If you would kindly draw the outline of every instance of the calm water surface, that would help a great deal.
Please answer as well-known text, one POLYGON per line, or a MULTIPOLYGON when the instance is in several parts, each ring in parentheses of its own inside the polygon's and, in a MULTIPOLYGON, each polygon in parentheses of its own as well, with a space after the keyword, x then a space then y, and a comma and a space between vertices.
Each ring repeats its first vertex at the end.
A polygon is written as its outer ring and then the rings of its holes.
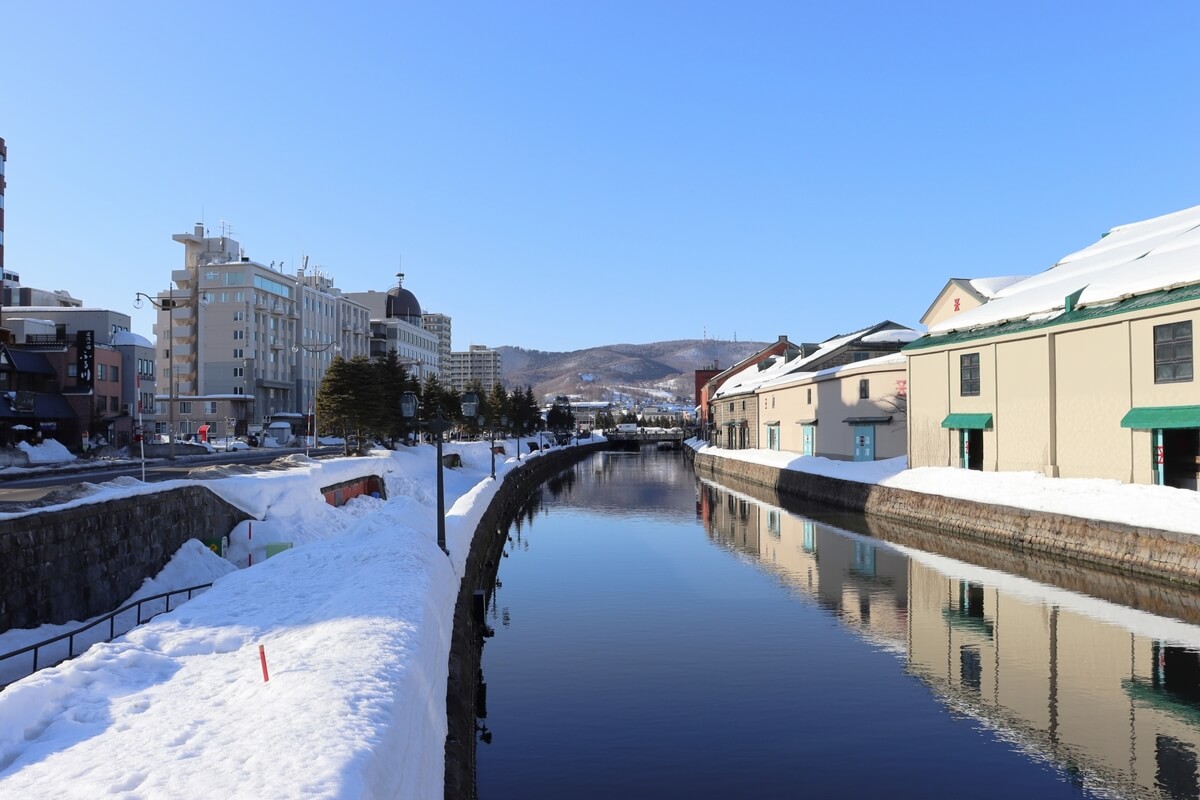
POLYGON ((640 454, 598 453, 543 487, 540 504, 513 528, 488 617, 497 634, 485 644, 486 732, 478 748, 478 789, 482 798, 1066 798, 1093 797, 1199 798, 1197 756, 1200 751, 1200 628, 962 561, 850 532, 850 527, 800 515, 697 478, 679 453, 644 451, 640 454))

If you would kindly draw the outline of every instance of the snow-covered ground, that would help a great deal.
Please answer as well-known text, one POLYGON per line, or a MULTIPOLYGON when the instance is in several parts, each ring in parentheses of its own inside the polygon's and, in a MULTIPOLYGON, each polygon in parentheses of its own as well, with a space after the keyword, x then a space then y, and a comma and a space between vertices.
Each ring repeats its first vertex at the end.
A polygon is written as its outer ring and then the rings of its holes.
MULTIPOLYGON (((434 450, 430 446, 378 452, 367 458, 312 461, 301 455, 289 456, 290 470, 212 478, 204 484, 261 520, 234 529, 226 561, 192 541, 135 598, 215 580, 212 589, 111 643, 97 644, 82 656, 17 681, 0 693, 0 798, 91 798, 108 795, 151 798, 374 797, 437 798, 443 793, 446 669, 454 604, 470 537, 505 473, 518 466, 514 457, 499 458, 493 482, 487 442, 448 445, 448 451, 462 453, 463 468, 446 471, 448 557, 435 545, 434 450), (319 487, 371 472, 384 476, 388 500, 360 497, 338 510, 324 504, 319 487), (266 544, 289 542, 296 546, 265 560, 266 544), (270 676, 264 682, 260 647, 270 676)), ((1196 493, 1099 481, 1048 480, 1033 474, 996 474, 947 469, 904 470, 902 460, 867 463, 839 462, 768 451, 718 451, 719 455, 922 491, 1200 533, 1200 502, 1196 493)), ((155 492, 169 487, 124 479, 93 488, 93 495, 73 503, 155 492)), ((62 627, 0 633, 0 653, 55 635, 62 627)))

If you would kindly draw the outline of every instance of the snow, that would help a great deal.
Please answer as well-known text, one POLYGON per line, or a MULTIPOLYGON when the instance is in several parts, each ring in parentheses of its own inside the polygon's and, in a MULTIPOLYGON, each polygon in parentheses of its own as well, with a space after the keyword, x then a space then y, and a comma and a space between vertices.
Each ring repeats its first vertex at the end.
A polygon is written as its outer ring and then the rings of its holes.
MULTIPOLYGON (((758 363, 752 364, 730 377, 714 395, 714 399, 741 394, 765 387, 777 388, 795 381, 811 377, 814 373, 804 367, 826 358, 831 353, 857 340, 878 343, 904 343, 914 341, 922 335, 918 332, 908 328, 901 327, 867 333, 872 328, 865 328, 846 335, 831 338, 822 343, 817 351, 805 357, 786 361, 783 356, 774 356, 774 363, 760 370, 758 363)), ((845 365, 849 367, 861 366, 864 361, 845 365)))
POLYGON ((1096 243, 1064 257, 1050 269, 1000 289, 989 302, 951 317, 930 327, 931 334, 982 327, 1063 309, 1066 296, 1081 291, 1078 306, 1103 305, 1133 296, 1200 282, 1200 205, 1145 221, 1115 227, 1096 243))
MULTIPOLYGON (((497 459, 497 481, 491 481, 489 444, 482 442, 446 445, 462 456, 463 468, 445 471, 447 555, 435 544, 435 454, 432 446, 373 451, 367 457, 314 460, 298 453, 281 460, 281 469, 244 474, 227 468, 203 469, 204 485, 259 519, 232 530, 226 560, 193 541, 184 545, 161 573, 145 583, 132 599, 212 581, 212 588, 109 643, 98 643, 78 658, 18 680, 0 693, 0 797, 39 798, 121 796, 188 798, 228 797, 441 798, 443 791, 447 663, 454 605, 471 537, 505 473, 520 466, 514 457, 497 459), (372 473, 383 477, 388 500, 360 496, 338 510, 324 504, 319 488, 372 473), (291 543, 292 548, 266 559, 267 544, 291 543), (259 647, 265 655, 270 681, 263 680, 259 647)), ((1097 481, 1050 479, 1028 473, 989 473, 933 468, 906 470, 904 459, 857 463, 762 450, 713 450, 694 440, 690 445, 720 456, 932 493, 1200 533, 1200 494, 1186 491, 1097 481)), ((71 505, 149 494, 197 480, 151 485, 125 478, 95 486, 71 505)), ((0 633, 0 653, 51 637, 73 625, 0 633)), ((1031 583, 1023 591, 1047 591, 1031 583)))
POLYGON ((52 439, 46 439, 39 445, 32 445, 26 442, 18 442, 15 446, 27 454, 31 464, 58 464, 76 460, 74 455, 58 442, 52 439))
MULTIPOLYGON (((435 449, 431 446, 373 451, 369 456, 316 461, 299 454, 284 459, 286 469, 245 474, 215 468, 203 485, 261 520, 240 525, 231 534, 227 560, 192 540, 159 573, 135 597, 216 580, 210 589, 110 643, 97 644, 76 659, 20 679, 0 693, 0 796, 26 798, 128 796, 185 798, 294 796, 435 798, 443 795, 447 663, 454 606, 471 535, 506 472, 519 466, 515 457, 497 459, 497 481, 490 480, 489 442, 446 445, 462 456, 463 468, 445 471, 447 556, 435 543, 435 449), (382 475, 389 500, 360 496, 338 510, 324 503, 320 487, 369 474, 382 475), (266 559, 266 544, 290 541, 295 547, 266 559), (263 680, 258 647, 264 650, 270 681, 263 680)), ((126 478, 98 486, 71 505, 152 493, 194 481, 148 485, 126 478)), ((0 633, 0 653, 51 637, 77 624, 0 633)))
POLYGON ((756 449, 733 450, 708 446, 703 441, 689 440, 690 445, 700 453, 863 483, 869 483, 923 493, 1158 529, 1200 535, 1200 492, 1161 486, 1126 484, 1115 480, 1050 478, 1036 472, 986 472, 948 467, 925 467, 908 469, 906 456, 868 462, 839 461, 817 456, 805 456, 792 452, 756 449))
POLYGON ((1021 276, 1009 276, 972 279, 968 281, 969 285, 977 292, 981 295, 989 299, 995 297, 999 292, 1016 283, 1026 279, 1030 276, 1023 275, 1021 276))
POLYGON ((130 331, 118 331, 113 335, 111 343, 114 346, 122 346, 131 345, 154 349, 154 344, 144 336, 130 331))

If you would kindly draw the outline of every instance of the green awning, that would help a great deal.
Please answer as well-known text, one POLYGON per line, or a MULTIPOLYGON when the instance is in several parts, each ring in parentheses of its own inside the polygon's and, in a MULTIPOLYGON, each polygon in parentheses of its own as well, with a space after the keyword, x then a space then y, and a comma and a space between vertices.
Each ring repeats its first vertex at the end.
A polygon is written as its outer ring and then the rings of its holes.
POLYGON ((951 413, 941 422, 941 427, 951 429, 990 429, 992 425, 993 415, 989 413, 951 413))
POLYGON ((843 420, 844 423, 852 425, 880 425, 889 423, 892 419, 892 416, 861 416, 859 417, 850 417, 843 420))
POLYGON ((1200 405, 1186 406, 1140 407, 1133 408, 1121 419, 1121 426, 1125 428, 1138 429, 1159 429, 1200 428, 1200 405))

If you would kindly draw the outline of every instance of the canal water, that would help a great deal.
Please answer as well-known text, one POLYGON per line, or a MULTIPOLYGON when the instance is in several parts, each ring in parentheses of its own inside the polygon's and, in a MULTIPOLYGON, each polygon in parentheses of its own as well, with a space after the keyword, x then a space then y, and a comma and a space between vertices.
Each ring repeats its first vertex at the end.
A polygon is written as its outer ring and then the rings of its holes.
POLYGON ((1197 597, 1136 582, 948 543, 922 532, 875 528, 861 517, 813 508, 786 510, 764 490, 702 482, 679 452, 596 453, 546 484, 520 521, 514 523, 487 611, 494 634, 484 645, 477 767, 479 797, 496 798, 1200 798, 1200 633, 1197 597), (1038 579, 1061 575, 1066 589, 1038 579))

